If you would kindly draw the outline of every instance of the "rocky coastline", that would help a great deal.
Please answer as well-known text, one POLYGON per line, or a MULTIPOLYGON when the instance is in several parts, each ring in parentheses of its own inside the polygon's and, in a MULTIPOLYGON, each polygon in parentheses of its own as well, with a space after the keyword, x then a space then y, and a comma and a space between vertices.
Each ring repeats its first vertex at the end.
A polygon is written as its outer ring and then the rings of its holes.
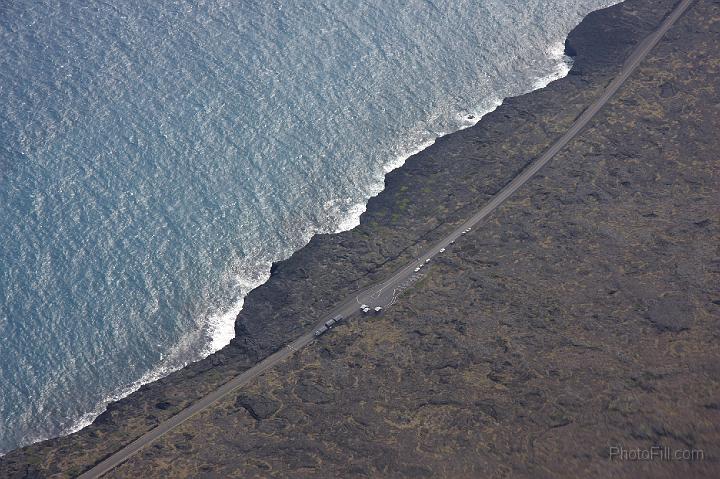
MULTIPOLYGON (((720 2, 699 0, 672 30, 612 105, 522 193, 438 265, 387 314, 372 322, 358 318, 316 347, 302 352, 246 391, 242 390, 111 473, 111 477, 421 477, 543 477, 574 476, 671 477, 680 473, 708 477, 720 470, 719 354, 720 298, 717 288, 720 270, 718 199, 720 168, 713 154, 720 146, 720 57, 715 47, 720 39, 720 2), (702 463, 608 463, 608 449, 613 446, 642 447, 656 443, 705 451, 702 463)), ((620 68, 629 51, 662 21, 675 0, 631 0, 588 15, 566 40, 565 51, 575 58, 570 74, 541 90, 507 100, 473 127, 444 137, 386 176, 384 191, 370 200, 359 227, 341 234, 319 235, 287 260, 274 265, 270 280, 250 293, 236 322, 236 337, 227 347, 110 405, 91 425, 74 434, 27 446, 0 458, 1 477, 74 477, 296 337, 333 306, 327 298, 344 296, 386 276, 477 209, 570 125, 620 68)))

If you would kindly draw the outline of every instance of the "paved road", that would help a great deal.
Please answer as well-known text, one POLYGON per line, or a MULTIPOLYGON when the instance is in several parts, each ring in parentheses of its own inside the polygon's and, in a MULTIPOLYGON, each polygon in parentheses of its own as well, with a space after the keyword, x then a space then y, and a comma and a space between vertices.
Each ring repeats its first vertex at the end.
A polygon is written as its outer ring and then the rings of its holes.
POLYGON ((358 312, 360 304, 365 304, 373 308, 377 306, 386 307, 394 302, 398 294, 423 275, 424 268, 414 271, 419 266, 424 265, 444 248, 450 248, 455 241, 460 239, 464 231, 475 226, 493 212, 545 165, 572 139, 579 133, 617 91, 661 38, 690 5, 693 0, 681 0, 659 28, 640 43, 628 58, 617 76, 606 88, 600 97, 583 112, 562 137, 555 142, 542 156, 535 160, 498 193, 481 209, 463 224, 430 248, 421 256, 395 273, 391 278, 355 294, 343 302, 319 322, 314 328, 285 347, 265 359, 153 429, 78 477, 82 479, 97 478, 111 470, 166 433, 189 419, 233 391, 243 386, 315 339, 314 332, 327 320, 338 315, 346 317, 358 312))

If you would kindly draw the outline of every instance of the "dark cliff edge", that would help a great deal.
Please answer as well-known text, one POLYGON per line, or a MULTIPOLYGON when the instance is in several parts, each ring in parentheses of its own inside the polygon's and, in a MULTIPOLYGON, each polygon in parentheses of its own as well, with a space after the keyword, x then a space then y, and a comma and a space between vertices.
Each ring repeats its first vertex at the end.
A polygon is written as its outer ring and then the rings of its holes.
MULTIPOLYGON (((273 265, 271 279, 248 294, 235 326, 236 337, 223 350, 155 382, 145 385, 128 397, 113 403, 89 426, 71 435, 41 442, 11 452, 0 458, 0 477, 63 477, 77 475, 298 336, 336 303, 354 291, 387 276, 423 248, 469 216, 560 135, 595 98, 620 67, 632 48, 659 24, 675 4, 676 0, 632 0, 589 14, 568 36, 564 50, 575 58, 569 75, 541 90, 505 100, 503 104, 471 128, 439 138, 434 145, 408 159, 404 166, 386 175, 384 192, 370 199, 359 226, 350 231, 329 235, 318 235, 288 259, 273 265)), ((681 330, 659 310, 654 313, 648 312, 657 329, 681 330)), ((244 407, 256 421, 264 414, 250 406, 244 407)), ((657 153, 635 148, 637 156, 657 153)), ((502 383, 502 368, 493 373, 502 383)), ((523 234, 529 239, 534 234, 524 230, 523 234)), ((670 310, 678 305, 668 299, 670 310)), ((677 40, 677 33, 667 36, 677 40)))

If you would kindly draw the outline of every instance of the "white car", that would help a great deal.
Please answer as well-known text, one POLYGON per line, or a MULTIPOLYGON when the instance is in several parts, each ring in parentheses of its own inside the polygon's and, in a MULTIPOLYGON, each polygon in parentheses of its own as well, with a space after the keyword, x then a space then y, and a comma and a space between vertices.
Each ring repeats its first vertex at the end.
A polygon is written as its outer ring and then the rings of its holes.
POLYGON ((382 307, 378 306, 374 308, 374 310, 377 314, 378 313, 382 311, 382 307))
POLYGON ((429 258, 425 260, 425 263, 429 263, 430 262, 430 258, 429 258))
POLYGON ((416 267, 414 270, 414 272, 418 272, 420 271, 420 267, 416 267))
POLYGON ((445 248, 442 248, 438 251, 441 253, 445 252, 445 248))

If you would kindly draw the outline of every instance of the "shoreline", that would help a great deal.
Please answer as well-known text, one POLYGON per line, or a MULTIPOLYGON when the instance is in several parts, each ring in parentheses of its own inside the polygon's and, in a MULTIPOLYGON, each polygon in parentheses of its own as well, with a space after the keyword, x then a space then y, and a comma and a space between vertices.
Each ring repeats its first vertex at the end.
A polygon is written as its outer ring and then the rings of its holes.
MULTIPOLYGON (((278 290, 293 291, 285 287, 290 283, 302 283, 313 275, 304 270, 310 257, 320 254, 324 245, 336 245, 346 241, 352 242, 355 235, 346 233, 317 235, 306 245, 286 260, 273 264, 271 278, 246 296, 245 303, 250 307, 240 312, 235 323, 235 336, 228 346, 207 357, 155 382, 141 386, 138 392, 110 405, 92 424, 101 428, 113 429, 113 424, 123 424, 123 412, 128 409, 147 410, 147 406, 136 408, 138 404, 149 402, 152 407, 153 397, 172 396, 161 391, 163 387, 191 390, 193 381, 183 382, 183 376, 193 380, 212 370, 230 373, 235 370, 242 370, 242 363, 250 364, 283 344, 283 339, 305 326, 306 322, 293 325, 276 317, 294 310, 288 304, 287 298, 272 298, 278 290), (140 398, 143 394, 149 395, 144 400, 140 398), (269 307, 275 304, 280 308, 269 307)), ((565 53, 578 53, 570 74, 547 87, 506 99, 499 108, 485 115, 473 126, 438 137, 430 147, 408 157, 403 164, 412 166, 395 169, 385 175, 385 188, 377 196, 371 197, 360 219, 360 236, 367 236, 373 222, 377 222, 381 210, 385 209, 387 197, 397 195, 401 185, 400 177, 419 174, 419 164, 457 142, 475 134, 470 132, 482 124, 483 136, 492 133, 492 121, 519 108, 522 99, 539 91, 547 91, 562 96, 560 82, 571 83, 580 79, 584 82, 596 73, 593 83, 600 83, 616 65, 608 58, 601 58, 600 66, 587 59, 592 56, 594 39, 578 38, 578 30, 588 29, 589 22, 598 28, 598 13, 619 7, 616 5, 590 13, 569 35, 565 43, 565 53)), ((337 282, 353 288, 359 284, 371 281, 405 259, 410 252, 411 245, 391 251, 359 274, 341 278, 337 282)), ((483 200, 482 191, 480 197, 469 200, 450 213, 449 218, 461 217, 464 211, 473 207, 474 203, 483 200)), ((433 230, 443 225, 430 225, 418 235, 421 241, 430 242, 438 233, 433 230)), ((318 300, 298 316, 312 317, 327 306, 318 300)), ((61 443, 71 435, 28 446, 22 449, 41 448, 48 443, 61 443)), ((170 403, 157 409, 171 413, 182 408, 182 402, 170 403)), ((641 29, 623 40, 626 47, 642 33, 641 29)), ((490 190, 504 181, 501 174, 487 185, 490 190)), ((522 160, 506 168, 505 174, 510 174, 522 164, 522 160)), ((597 45, 594 51, 607 49, 607 45, 597 45)), ((89 432, 83 429, 77 435, 89 432)), ((619 62, 613 52, 614 61, 619 62)), ((17 450, 7 454, 16 454, 17 450)))
MULTIPOLYGON (((236 336, 227 334, 229 329, 233 329, 247 297, 254 290, 271 280, 273 264, 287 260, 299 250, 295 250, 288 256, 269 265, 263 274, 256 275, 263 278, 260 282, 251 287, 244 293, 240 293, 240 299, 221 312, 217 312, 206 319, 204 328, 210 333, 200 358, 190 361, 179 367, 171 365, 158 364, 133 383, 118 388, 98 403, 94 409, 84 414, 57 436, 39 438, 17 448, 0 454, 0 457, 15 450, 45 441, 65 437, 80 431, 89 426, 114 402, 120 401, 134 393, 144 386, 158 381, 193 364, 206 359, 229 345, 236 336), (219 340, 223 346, 214 346, 219 340), (232 317, 229 321, 224 318, 232 317)), ((369 195, 364 204, 358 203, 351 206, 345 216, 338 221, 338 228, 331 232, 314 233, 311 238, 317 235, 339 234, 349 231, 358 226, 370 200, 385 191, 385 177, 396 169, 401 168, 408 160, 434 145, 439 139, 473 127, 487 115, 502 105, 507 99, 525 95, 547 87, 551 83, 566 77, 571 70, 573 59, 563 49, 563 42, 554 44, 550 44, 546 50, 549 58, 557 61, 554 70, 545 75, 541 74, 528 79, 529 88, 517 95, 513 95, 500 99, 494 96, 486 98, 481 104, 490 106, 484 109, 474 106, 455 113, 459 123, 464 122, 461 128, 437 134, 434 138, 427 140, 386 162, 382 168, 383 181, 378 183, 377 188, 370 186, 369 195)))

